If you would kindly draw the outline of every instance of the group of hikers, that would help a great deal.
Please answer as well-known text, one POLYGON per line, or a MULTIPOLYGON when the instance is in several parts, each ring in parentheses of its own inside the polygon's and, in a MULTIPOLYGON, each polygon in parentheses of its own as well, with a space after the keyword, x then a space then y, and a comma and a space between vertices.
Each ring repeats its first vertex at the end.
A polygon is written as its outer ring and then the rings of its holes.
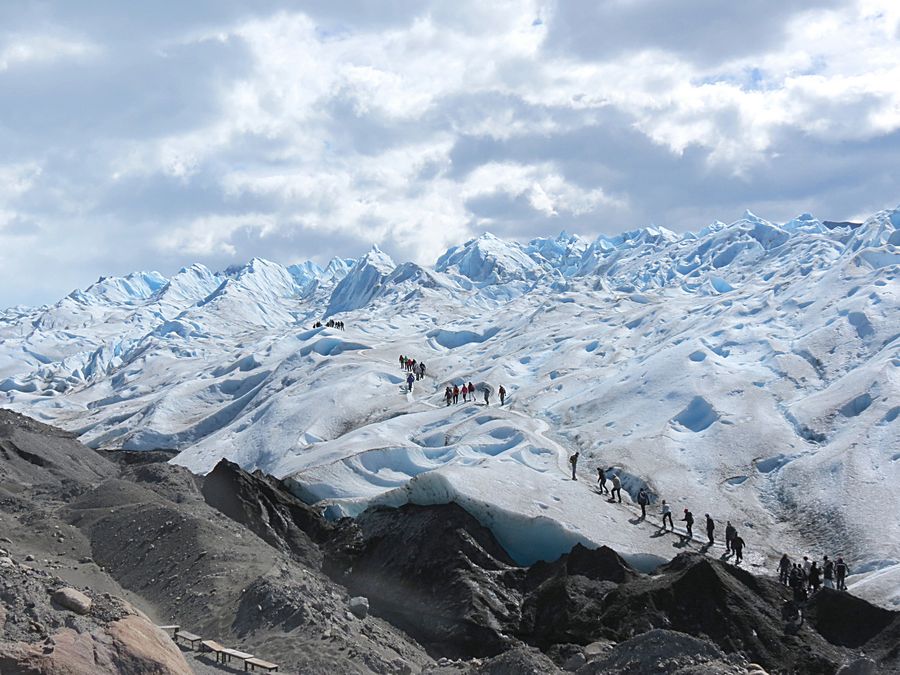
POLYGON ((807 599, 809 594, 817 592, 822 586, 839 590, 846 590, 846 578, 849 574, 849 567, 842 557, 838 557, 837 561, 833 561, 825 554, 820 567, 816 561, 810 561, 808 556, 803 556, 802 563, 792 562, 786 553, 779 562, 778 569, 780 582, 793 590, 794 599, 799 602, 807 599))
POLYGON ((425 378, 426 367, 424 362, 419 362, 415 359, 402 355, 399 356, 400 367, 409 373, 406 379, 407 385, 407 389, 410 393, 413 389, 413 383, 425 378))
MULTIPOLYGON (((447 406, 460 403, 460 395, 463 403, 475 400, 476 389, 472 382, 464 383, 461 386, 457 384, 449 385, 445 388, 444 397, 447 406)), ((401 354, 399 358, 400 367, 408 373, 406 380, 408 392, 412 392, 415 381, 424 379, 426 370, 425 363, 401 354)), ((481 387, 485 405, 489 405, 492 388, 484 383, 481 387)), ((505 388, 501 385, 498 389, 501 406, 505 403, 507 392, 505 388)))
MULTIPOLYGON (((335 328, 343 331, 345 328, 344 321, 337 321, 330 319, 326 322, 325 327, 331 328, 335 328)), ((323 327, 322 321, 316 321, 313 325, 314 329, 323 327)))
MULTIPOLYGON (((821 566, 804 555, 801 563, 793 563, 785 553, 779 563, 778 570, 781 583, 792 588, 796 602, 804 601, 810 593, 816 593, 822 585, 839 590, 847 590, 846 579, 850 572, 849 567, 842 557, 838 557, 836 562, 824 556, 821 566)), ((599 465, 598 470, 598 482, 600 494, 609 495, 609 502, 622 502, 621 491, 621 479, 612 466, 606 469, 599 465), (607 487, 607 480, 611 482, 612 488, 607 487)), ((741 563, 746 544, 730 521, 726 521, 724 538, 726 549, 726 557, 733 555, 735 564, 741 563)), ((660 512, 662 517, 661 531, 675 530, 671 506, 662 499, 660 512)), ((641 520, 646 519, 650 496, 645 488, 641 487, 638 492, 637 502, 641 510, 641 520)), ((685 507, 683 517, 679 520, 685 523, 686 540, 692 540, 693 534, 694 515, 685 507)), ((705 519, 708 547, 714 545, 716 524, 713 518, 707 513, 705 519)), ((569 459, 573 480, 577 480, 576 471, 580 452, 575 452, 569 459)))
MULTIPOLYGON (((457 384, 445 386, 444 398, 447 406, 454 404, 459 404, 461 395, 462 403, 470 401, 475 402, 476 389, 472 382, 467 383, 463 383, 461 387, 457 384)), ((489 405, 491 389, 488 385, 482 385, 482 392, 485 406, 489 405)), ((500 400, 500 404, 504 405, 507 392, 501 384, 498 390, 500 400)))
MULTIPOLYGON (((609 502, 622 502, 621 491, 621 479, 612 466, 606 469, 597 466, 599 491, 609 496, 609 502), (612 485, 611 489, 607 487, 608 475, 612 485)), ((734 562, 738 564, 742 562, 745 543, 730 521, 726 521, 725 535, 726 557, 735 556, 734 562)), ((671 506, 663 499, 661 505, 662 526, 660 531, 667 531, 669 527, 675 532, 671 506)), ((650 496, 645 488, 641 487, 638 492, 637 502, 641 509, 641 520, 645 520, 647 516, 647 507, 651 501, 650 496)), ((683 516, 680 520, 685 523, 686 537, 687 542, 693 538, 693 532, 694 516, 689 509, 685 507, 683 516)), ((713 546, 715 539, 715 522, 709 513, 705 514, 708 546, 713 546)), ((569 459, 572 475, 572 480, 577 480, 576 471, 580 452, 575 452, 569 459)))

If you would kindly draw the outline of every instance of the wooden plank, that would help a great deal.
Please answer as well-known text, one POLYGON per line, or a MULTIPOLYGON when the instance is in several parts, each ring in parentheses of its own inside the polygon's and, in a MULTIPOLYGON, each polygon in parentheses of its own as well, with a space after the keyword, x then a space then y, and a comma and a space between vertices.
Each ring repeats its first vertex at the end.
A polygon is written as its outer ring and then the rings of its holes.
POLYGON ((192 633, 185 631, 179 631, 175 633, 175 638, 176 642, 180 639, 191 643, 191 648, 193 649, 195 643, 201 641, 202 639, 201 637, 192 633))
POLYGON ((221 653, 227 657, 230 661, 230 658, 237 658, 243 660, 254 658, 254 655, 237 650, 228 648, 224 648, 221 653))
POLYGON ((249 664, 251 670, 255 670, 256 667, 266 670, 270 672, 278 670, 278 665, 258 658, 253 657, 245 660, 244 668, 247 672, 249 664))
POLYGON ((219 663, 221 657, 224 663, 224 657, 222 657, 222 653, 225 648, 219 643, 213 640, 205 640, 201 642, 201 646, 205 648, 209 651, 215 653, 216 662, 219 663))

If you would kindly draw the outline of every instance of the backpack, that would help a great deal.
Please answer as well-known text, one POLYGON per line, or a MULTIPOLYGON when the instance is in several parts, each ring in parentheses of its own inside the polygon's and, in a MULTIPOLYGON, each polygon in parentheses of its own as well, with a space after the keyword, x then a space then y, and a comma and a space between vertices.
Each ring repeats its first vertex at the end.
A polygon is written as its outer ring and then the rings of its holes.
POLYGON ((648 496, 645 492, 641 492, 638 497, 638 501, 640 505, 645 505, 649 504, 649 500, 648 496))

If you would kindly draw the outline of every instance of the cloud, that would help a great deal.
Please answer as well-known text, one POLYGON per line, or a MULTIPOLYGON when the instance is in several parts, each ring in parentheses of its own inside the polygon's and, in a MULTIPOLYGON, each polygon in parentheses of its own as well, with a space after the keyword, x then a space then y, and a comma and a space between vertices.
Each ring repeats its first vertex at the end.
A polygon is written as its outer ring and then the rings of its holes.
POLYGON ((61 60, 73 60, 82 59, 96 54, 99 50, 96 45, 90 43, 47 34, 16 34, 7 36, 0 43, 0 73, 16 68, 26 66, 44 65, 61 60))
POLYGON ((107 0, 79 2, 25 2, 0 5, 0 158, 0 249, 0 304, 48 301, 101 275, 153 267, 169 273, 195 260, 222 267, 260 254, 286 262, 357 255, 377 242, 397 258, 431 263, 442 250, 484 230, 522 239, 566 229, 590 236, 655 223, 682 230, 738 216, 746 206, 777 220, 808 210, 836 220, 897 203, 896 139, 900 129, 900 9, 887 0, 754 0, 730 5, 704 0, 608 0, 591 3, 534 0, 491 2, 313 2, 210 0, 124 5, 107 0))

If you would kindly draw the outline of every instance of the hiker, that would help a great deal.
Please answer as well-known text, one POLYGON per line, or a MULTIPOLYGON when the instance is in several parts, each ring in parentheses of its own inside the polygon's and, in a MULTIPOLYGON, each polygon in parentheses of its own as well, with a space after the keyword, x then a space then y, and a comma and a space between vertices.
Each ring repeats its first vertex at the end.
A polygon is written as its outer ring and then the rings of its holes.
POLYGON ((846 591, 847 587, 845 581, 846 577, 849 573, 849 566, 844 562, 842 557, 838 557, 834 567, 835 576, 837 585, 837 590, 846 591))
POLYGON ((484 402, 485 406, 488 406, 489 404, 490 391, 486 385, 483 389, 484 402))
POLYGON ((501 406, 503 405, 505 400, 506 392, 505 388, 501 385, 499 386, 498 392, 500 399, 501 406))
POLYGON ((661 508, 662 518, 662 527, 664 531, 666 528, 666 520, 668 519, 669 524, 674 532, 674 526, 672 518, 672 514, 670 506, 667 504, 666 500, 662 500, 661 508))
POLYGON ((609 494, 609 490, 606 486, 606 475, 602 467, 598 467, 598 482, 600 486, 600 494, 609 494))
POLYGON ((689 509, 685 508, 684 511, 684 516, 681 520, 686 523, 686 530, 688 539, 692 539, 692 527, 694 520, 693 516, 689 509))
POLYGON ((637 501, 641 508, 641 518, 642 520, 646 519, 646 507, 649 503, 649 497, 645 489, 641 488, 638 494, 637 501))
POLYGON ((725 539, 726 541, 726 553, 730 553, 733 551, 732 542, 736 534, 736 530, 729 521, 726 521, 725 539))
POLYGON ((740 564, 742 561, 742 553, 745 543, 741 537, 736 533, 732 541, 732 549, 735 554, 735 564, 740 564))
POLYGON ((470 398, 473 403, 475 402, 475 388, 471 380, 468 384, 468 391, 470 398))
POLYGON ((813 561, 810 568, 808 583, 812 593, 818 592, 821 584, 821 569, 817 565, 815 561, 813 561))
MULTIPOLYGON (((619 504, 622 502, 621 493, 621 482, 620 477, 616 474, 612 474, 612 485, 613 485, 609 501, 614 501, 617 496, 619 504)), ((612 466, 611 468, 607 471, 612 471, 612 466)))
POLYGON ((804 573, 804 577, 808 579, 811 567, 811 563, 807 556, 802 556, 802 568, 804 573))
POLYGON ((572 474, 572 480, 576 480, 576 469, 579 456, 579 451, 569 457, 569 462, 571 466, 572 474))
POLYGON ((791 561, 785 552, 780 560, 778 568, 779 572, 779 580, 784 585, 788 585, 788 580, 791 569, 791 561))
POLYGON ((823 573, 824 587, 832 589, 835 589, 834 578, 834 564, 826 554, 823 558, 823 568, 822 566, 823 573))
POLYGON ((399 358, 400 366, 402 370, 404 368, 406 359, 405 359, 404 355, 401 354, 399 358))
POLYGON ((419 366, 420 374, 420 379, 424 379, 426 370, 426 367, 424 362, 420 362, 419 366))
POLYGON ((407 377, 408 392, 412 392, 413 390, 413 384, 415 379, 411 372, 407 377))
POLYGON ((454 404, 458 404, 459 400, 459 386, 454 384, 452 394, 453 402, 454 404))
POLYGON ((451 403, 452 399, 452 390, 450 386, 447 386, 445 390, 445 394, 444 396, 446 400, 446 404, 448 407, 451 403))
POLYGON ((709 546, 712 546, 714 542, 714 536, 715 524, 713 520, 708 513, 705 514, 706 522, 706 531, 707 533, 709 546))
POLYGON ((468 392, 468 388, 466 384, 464 383, 461 389, 462 398, 464 403, 468 402, 467 401, 468 392))
POLYGON ((795 562, 789 577, 789 586, 792 588, 794 601, 798 603, 802 603, 806 601, 807 597, 806 588, 802 577, 803 575, 802 568, 795 562))

